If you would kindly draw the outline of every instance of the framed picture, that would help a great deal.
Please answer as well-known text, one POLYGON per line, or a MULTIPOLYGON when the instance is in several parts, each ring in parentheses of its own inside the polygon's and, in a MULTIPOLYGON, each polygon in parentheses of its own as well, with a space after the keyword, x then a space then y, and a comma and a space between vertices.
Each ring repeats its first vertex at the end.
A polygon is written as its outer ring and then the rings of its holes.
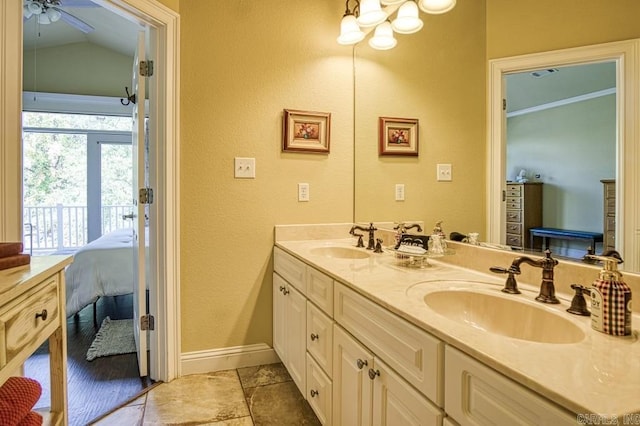
POLYGON ((418 156, 418 119, 395 118, 389 117, 379 117, 379 155, 393 155, 418 156))
POLYGON ((330 149, 330 125, 331 113, 293 110, 285 109, 283 116, 283 140, 282 151, 318 153, 329 153, 330 149))

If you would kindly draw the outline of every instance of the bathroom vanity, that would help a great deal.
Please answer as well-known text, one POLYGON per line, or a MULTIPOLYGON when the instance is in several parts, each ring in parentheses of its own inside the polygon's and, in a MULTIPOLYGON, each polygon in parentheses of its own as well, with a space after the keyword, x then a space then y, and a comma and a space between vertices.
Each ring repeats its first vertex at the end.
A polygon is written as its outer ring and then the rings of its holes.
POLYGON ((505 278, 431 259, 429 268, 408 268, 399 264, 391 252, 376 254, 355 246, 355 239, 334 238, 345 234, 314 232, 306 237, 299 227, 293 232, 276 228, 276 245, 274 249, 274 347, 293 379, 323 424, 344 425, 386 424, 463 425, 492 424, 532 424, 575 425, 579 416, 599 414, 623 422, 624 416, 640 412, 640 347, 636 330, 631 338, 621 339, 603 335, 590 329, 589 318, 573 316, 566 312, 569 301, 560 295, 561 305, 548 305, 533 301, 539 288, 520 282, 521 295, 508 295, 500 292, 505 278), (464 303, 464 298, 470 298, 468 316, 464 303), (313 234, 317 239, 304 239, 313 234))

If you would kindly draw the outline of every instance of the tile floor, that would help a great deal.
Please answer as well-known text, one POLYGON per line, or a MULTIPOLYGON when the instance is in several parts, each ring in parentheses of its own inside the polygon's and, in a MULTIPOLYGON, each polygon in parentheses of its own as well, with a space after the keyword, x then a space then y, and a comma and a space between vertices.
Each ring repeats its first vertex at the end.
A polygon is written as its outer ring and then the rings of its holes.
POLYGON ((306 402, 282 364, 279 363, 196 375, 185 376, 168 383, 162 383, 131 403, 119 409, 94 424, 99 426, 112 425, 227 425, 231 426, 258 425, 316 425, 320 424, 308 403, 306 402))

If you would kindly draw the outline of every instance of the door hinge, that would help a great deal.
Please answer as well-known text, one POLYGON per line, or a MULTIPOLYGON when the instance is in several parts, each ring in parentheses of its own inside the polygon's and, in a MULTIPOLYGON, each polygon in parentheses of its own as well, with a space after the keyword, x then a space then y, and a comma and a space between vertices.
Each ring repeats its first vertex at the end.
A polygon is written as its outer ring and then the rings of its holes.
POLYGON ((153 202, 153 189, 151 188, 140 188, 139 193, 139 202, 142 204, 152 204, 153 202))
POLYGON ((506 111, 507 105, 507 103, 506 99, 503 98, 502 101, 502 107, 503 111, 506 111))
POLYGON ((149 77, 153 76, 154 67, 153 66, 153 61, 149 60, 150 61, 140 61, 140 66, 139 64, 140 70, 140 75, 144 77, 149 77))
POLYGON ((144 331, 150 330, 154 330, 154 318, 152 315, 148 314, 143 316, 140 319, 140 329, 144 331))

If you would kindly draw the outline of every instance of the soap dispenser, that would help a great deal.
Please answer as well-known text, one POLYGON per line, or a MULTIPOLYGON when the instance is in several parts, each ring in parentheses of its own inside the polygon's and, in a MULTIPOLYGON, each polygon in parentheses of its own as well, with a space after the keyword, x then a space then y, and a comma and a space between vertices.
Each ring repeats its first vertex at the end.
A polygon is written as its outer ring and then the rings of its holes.
POLYGON ((593 282, 591 290, 591 324, 593 329, 608 334, 616 336, 626 336, 631 334, 631 300, 632 296, 630 288, 623 280, 622 275, 617 269, 617 264, 622 261, 614 257, 605 256, 587 255, 589 258, 603 262, 603 268, 600 273, 598 278, 593 282))

